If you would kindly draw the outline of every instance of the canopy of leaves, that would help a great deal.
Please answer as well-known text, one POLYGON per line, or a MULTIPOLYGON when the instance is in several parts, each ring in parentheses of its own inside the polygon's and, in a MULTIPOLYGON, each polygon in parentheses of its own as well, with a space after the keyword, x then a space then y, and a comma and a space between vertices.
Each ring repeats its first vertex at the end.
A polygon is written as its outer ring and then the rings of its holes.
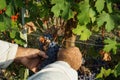
MULTIPOLYGON (((4 12, 0 13, 0 32, 3 32, 8 31, 8 34, 11 40, 13 40, 18 44, 22 45, 24 44, 23 40, 26 40, 26 38, 22 32, 21 26, 19 26, 17 25, 22 23, 21 15, 24 15, 24 13, 21 14, 21 8, 28 10, 29 16, 28 18, 25 18, 25 22, 29 21, 33 21, 37 24, 37 20, 39 20, 38 22, 41 23, 38 29, 45 24, 41 21, 43 20, 49 24, 48 18, 49 19, 51 19, 51 22, 50 24, 54 24, 54 20, 52 20, 53 19, 57 17, 57 18, 64 19, 63 22, 63 24, 65 19, 65 23, 70 19, 72 18, 75 23, 74 29, 72 28, 73 33, 79 36, 80 36, 80 40, 87 40, 91 37, 90 36, 94 34, 98 36, 100 34, 105 31, 105 36, 101 36, 104 37, 105 37, 104 43, 106 44, 104 47, 104 51, 108 52, 112 51, 115 55, 117 52, 117 48, 120 48, 120 45, 118 45, 118 41, 119 41, 119 36, 117 36, 118 40, 116 40, 111 38, 115 37, 115 36, 112 36, 112 37, 108 35, 109 33, 108 32, 112 33, 116 35, 117 35, 117 29, 118 31, 120 28, 119 29, 120 21, 120 4, 119 6, 120 0, 23 0, 0 0, 0 11, 2 11, 4 12), (13 16, 17 13, 20 13, 19 20, 14 22, 11 20, 11 16, 13 16), (105 30, 103 31, 102 30, 105 26, 105 30), (3 9, 7 9, 4 11, 3 10, 3 9), (94 31, 92 30, 93 28, 94 30, 94 31), (116 29, 116 32, 113 31, 115 31, 116 29)), ((110 75, 109 74, 113 73, 113 70, 109 69, 105 70, 104 68, 101 68, 101 72, 97 77, 97 78, 101 78, 105 76, 105 77, 110 75)), ((117 78, 118 75, 120 75, 120 66, 119 64, 115 67, 114 74, 117 78)), ((62 25, 62 28, 64 28, 64 25, 62 25)), ((70 26, 71 28, 71 24, 69 24, 70 26)))

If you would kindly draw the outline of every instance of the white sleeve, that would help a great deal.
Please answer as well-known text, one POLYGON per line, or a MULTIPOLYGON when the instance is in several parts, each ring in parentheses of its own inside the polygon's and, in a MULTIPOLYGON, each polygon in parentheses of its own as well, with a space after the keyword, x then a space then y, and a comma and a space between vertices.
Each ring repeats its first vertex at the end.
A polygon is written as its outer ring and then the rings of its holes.
POLYGON ((47 66, 32 76, 27 80, 78 80, 78 75, 76 70, 75 72, 75 70, 71 68, 69 64, 63 61, 57 61, 47 66))
POLYGON ((0 40, 0 68, 5 68, 9 66, 13 61, 16 55, 17 50, 18 46, 19 45, 10 43, 0 40))

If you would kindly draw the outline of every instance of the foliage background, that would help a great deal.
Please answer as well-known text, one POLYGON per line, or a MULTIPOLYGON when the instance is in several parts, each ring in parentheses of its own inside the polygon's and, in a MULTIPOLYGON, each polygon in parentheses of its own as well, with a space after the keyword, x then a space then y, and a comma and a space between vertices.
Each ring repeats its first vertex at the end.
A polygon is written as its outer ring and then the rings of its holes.
MULTIPOLYGON (((75 45, 79 47, 85 58, 88 57, 93 57, 95 58, 99 56, 105 61, 110 63, 111 67, 106 69, 107 68, 102 67, 100 73, 95 77, 98 78, 105 79, 111 75, 114 77, 118 78, 120 74, 120 65, 119 61, 120 53, 119 55, 120 49, 119 51, 120 45, 120 1, 118 0, 23 0, 0 0, 0 39, 10 42, 19 44, 20 46, 24 46, 25 44, 29 45, 26 47, 34 47, 39 48, 38 43, 39 36, 45 33, 53 34, 56 37, 54 37, 59 44, 66 47, 75 45), (33 31, 34 31, 33 27, 27 27, 23 26, 28 22, 33 22, 35 25, 37 29, 34 33, 33 31), (29 35, 29 30, 33 32, 29 35), (26 36, 27 34, 27 40, 26 38, 25 34, 26 36), (28 33, 25 32, 28 30, 28 33)), ((28 75, 25 74, 29 73, 27 71, 27 69, 23 76, 22 72, 25 70, 23 66, 17 66, 15 70, 14 64, 12 64, 8 71, 12 70, 14 74, 10 73, 14 79, 22 79, 22 80, 26 79, 28 75), (20 72, 16 73, 17 72, 19 68, 17 67, 21 67, 21 68, 20 72)), ((9 79, 8 73, 7 71, 6 75, 9 79)))

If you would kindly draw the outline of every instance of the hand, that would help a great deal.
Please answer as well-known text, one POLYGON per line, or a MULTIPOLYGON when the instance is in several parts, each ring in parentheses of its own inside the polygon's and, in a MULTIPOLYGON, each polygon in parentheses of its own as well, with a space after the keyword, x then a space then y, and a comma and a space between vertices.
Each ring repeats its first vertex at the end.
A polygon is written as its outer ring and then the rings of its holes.
POLYGON ((73 69, 77 70, 81 67, 82 61, 82 55, 79 49, 80 48, 74 47, 70 47, 65 49, 60 49, 60 51, 58 53, 58 59, 57 57, 58 60, 67 62, 73 69))
POLYGON ((44 52, 39 50, 39 49, 28 48, 18 47, 17 53, 14 61, 17 62, 19 62, 25 66, 29 69, 34 72, 37 72, 38 70, 38 66, 40 65, 41 61, 41 60, 40 56, 44 58, 47 58, 48 57, 44 52))

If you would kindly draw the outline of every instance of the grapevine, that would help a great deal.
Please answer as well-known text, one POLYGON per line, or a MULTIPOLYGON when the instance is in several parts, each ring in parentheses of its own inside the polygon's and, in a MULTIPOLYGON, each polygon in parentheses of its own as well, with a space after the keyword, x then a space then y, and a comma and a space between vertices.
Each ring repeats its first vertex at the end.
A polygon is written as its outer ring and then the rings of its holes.
MULTIPOLYGON (((10 42, 19 44, 21 46, 25 45, 23 44, 28 44, 28 47, 34 47, 44 51, 50 56, 49 61, 45 59, 41 65, 40 69, 48 64, 55 61, 57 52, 61 46, 61 45, 65 47, 75 46, 79 47, 82 53, 85 60, 85 64, 82 65, 86 67, 87 67, 91 73, 91 75, 87 75, 84 73, 77 72, 79 73, 79 78, 91 80, 96 78, 95 77, 102 79, 109 80, 112 74, 113 79, 119 80, 120 72, 120 68, 119 64, 120 60, 119 50, 120 46, 120 0, 24 0, 26 1, 18 0, 0 0, 0 39, 10 42), (27 43, 26 38, 24 35, 24 28, 26 28, 28 38, 28 42, 27 43), (25 12, 20 11, 24 8, 25 12), (29 25, 29 22, 33 24, 29 25), (39 37, 39 41, 38 43, 38 39, 39 37), (89 65, 92 64, 92 66, 89 65), (95 67, 97 66, 98 68, 95 67)), ((18 78, 23 79, 23 78, 18 77, 18 78)), ((16 72, 18 71, 13 71, 16 72)))

